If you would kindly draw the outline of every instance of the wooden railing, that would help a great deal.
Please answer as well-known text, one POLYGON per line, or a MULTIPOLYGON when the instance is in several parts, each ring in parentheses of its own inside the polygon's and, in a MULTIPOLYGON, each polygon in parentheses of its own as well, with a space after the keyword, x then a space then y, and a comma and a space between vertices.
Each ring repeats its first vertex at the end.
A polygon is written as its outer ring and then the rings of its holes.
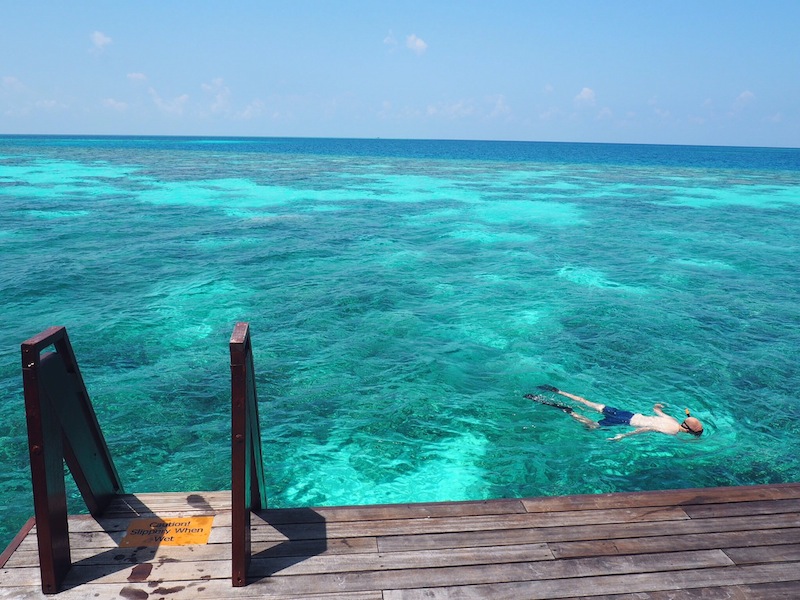
POLYGON ((260 429, 251 343, 248 323, 236 323, 230 342, 232 413, 232 488, 231 492, 232 512, 232 584, 237 587, 247 585, 247 570, 251 555, 250 523, 251 511, 266 508, 267 504, 262 456, 260 429))
MULTIPOLYGON (((53 327, 22 343, 23 381, 32 476, 35 515, 43 592, 48 595, 58 592, 71 566, 64 471, 63 466, 65 460, 91 514, 96 517, 101 515, 115 496, 124 492, 84 384, 65 327, 53 327), (54 351, 42 352, 52 346, 54 351)), ((266 508, 267 504, 257 399, 249 325, 237 322, 230 340, 232 434, 232 582, 234 586, 246 586, 251 552, 250 525, 252 511, 266 508)))
POLYGON ((52 327, 21 344, 23 381, 30 454, 34 503, 43 593, 50 594, 57 592, 71 565, 71 558, 68 535, 64 466, 64 459, 92 516, 99 516, 117 494, 124 492, 92 406, 64 327, 52 327), (41 353, 52 346, 56 351, 41 353))

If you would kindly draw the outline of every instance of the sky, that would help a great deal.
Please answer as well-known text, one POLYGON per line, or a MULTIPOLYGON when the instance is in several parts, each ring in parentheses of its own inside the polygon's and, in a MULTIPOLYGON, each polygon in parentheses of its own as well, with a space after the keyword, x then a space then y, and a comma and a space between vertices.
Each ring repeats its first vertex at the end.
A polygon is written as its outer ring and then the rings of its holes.
POLYGON ((81 1, 0 0, 0 134, 172 135, 511 140, 800 147, 800 0, 483 0, 479 1, 305 0, 195 0, 81 1))

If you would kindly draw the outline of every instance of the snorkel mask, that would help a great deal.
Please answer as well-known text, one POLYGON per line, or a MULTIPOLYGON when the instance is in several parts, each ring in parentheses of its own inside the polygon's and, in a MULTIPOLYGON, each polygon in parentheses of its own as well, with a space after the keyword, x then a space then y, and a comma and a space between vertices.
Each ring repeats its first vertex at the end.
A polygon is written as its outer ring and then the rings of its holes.
MULTIPOLYGON (((681 427, 696 437, 699 437, 703 432, 703 428, 698 431, 691 428, 686 422, 686 419, 681 423, 681 427)), ((690 409, 686 408, 685 411, 686 417, 687 419, 691 417, 690 409)))

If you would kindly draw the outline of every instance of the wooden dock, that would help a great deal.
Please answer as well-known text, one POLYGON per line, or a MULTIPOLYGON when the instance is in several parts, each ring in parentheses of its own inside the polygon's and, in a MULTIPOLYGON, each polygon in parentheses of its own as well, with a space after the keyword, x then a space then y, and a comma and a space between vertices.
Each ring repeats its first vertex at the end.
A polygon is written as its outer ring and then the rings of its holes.
POLYGON ((256 510, 251 520, 252 554, 246 587, 231 586, 231 497, 229 492, 120 495, 101 517, 69 516, 69 531, 72 565, 60 594, 46 596, 42 593, 34 524, 25 527, 0 560, 0 598, 29 599, 51 598, 112 600, 279 598, 314 600, 345 598, 362 600, 592 598, 742 598, 800 598, 800 484, 427 504, 256 510), (182 546, 119 547, 132 519, 200 516, 214 516, 208 543, 182 546))

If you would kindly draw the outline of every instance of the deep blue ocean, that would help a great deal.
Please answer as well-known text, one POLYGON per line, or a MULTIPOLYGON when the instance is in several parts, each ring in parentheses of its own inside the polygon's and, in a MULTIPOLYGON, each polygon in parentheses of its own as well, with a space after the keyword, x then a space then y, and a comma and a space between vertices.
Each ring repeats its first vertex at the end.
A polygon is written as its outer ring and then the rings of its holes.
MULTIPOLYGON (((216 490, 230 487, 230 379, 228 342, 236 321, 251 322, 270 505, 305 506, 498 498, 800 481, 800 149, 449 141, 0 136, 0 467, 0 550, 32 513, 19 344, 51 325, 65 325, 126 492, 216 490), (609 442, 610 430, 588 430, 561 412, 522 398, 544 383, 614 406, 648 414, 657 401, 679 419, 688 407, 707 427, 702 438, 650 434, 609 442)), ((71 507, 82 505, 74 485, 69 485, 71 507)))

